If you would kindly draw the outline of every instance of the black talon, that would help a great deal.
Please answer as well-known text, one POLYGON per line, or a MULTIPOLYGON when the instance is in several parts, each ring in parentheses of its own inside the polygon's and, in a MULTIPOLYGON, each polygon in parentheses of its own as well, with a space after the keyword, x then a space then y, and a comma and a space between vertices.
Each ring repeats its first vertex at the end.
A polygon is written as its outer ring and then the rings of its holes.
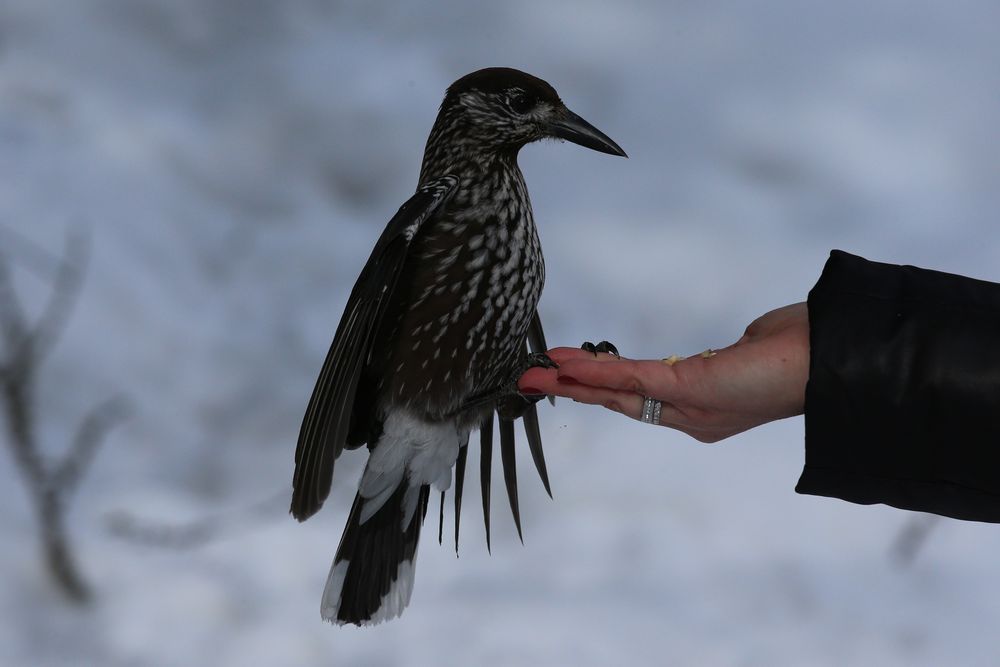
MULTIPOLYGON (((529 327, 528 336, 528 344, 529 352, 545 352, 548 348, 546 343, 543 329, 537 310, 529 327)), ((550 404, 555 405, 555 397, 551 395, 548 398, 550 404)))
POLYGON ((596 345, 595 348, 597 352, 602 352, 607 353, 620 358, 620 355, 615 345, 607 341, 602 341, 596 345))
POLYGON ((547 354, 538 352, 539 353, 530 353, 527 358, 525 370, 538 367, 550 369, 558 369, 559 367, 558 363, 551 359, 547 354))
POLYGON ((582 350, 593 353, 595 356, 599 353, 607 353, 620 358, 620 355, 615 345, 607 341, 602 341, 595 345, 587 340, 581 346, 582 350))

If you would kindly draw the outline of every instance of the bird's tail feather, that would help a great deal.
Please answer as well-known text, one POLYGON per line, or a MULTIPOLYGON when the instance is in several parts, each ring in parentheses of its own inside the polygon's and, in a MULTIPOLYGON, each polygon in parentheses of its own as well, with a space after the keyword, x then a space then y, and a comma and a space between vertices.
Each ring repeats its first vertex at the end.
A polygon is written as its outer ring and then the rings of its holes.
POLYGON ((337 624, 369 625, 397 617, 408 604, 412 590, 417 546, 429 499, 429 485, 420 486, 417 507, 419 514, 403 529, 404 501, 408 485, 404 481, 375 514, 362 523, 361 516, 364 500, 360 495, 356 496, 348 521, 329 574, 321 605, 321 612, 324 619, 337 624))

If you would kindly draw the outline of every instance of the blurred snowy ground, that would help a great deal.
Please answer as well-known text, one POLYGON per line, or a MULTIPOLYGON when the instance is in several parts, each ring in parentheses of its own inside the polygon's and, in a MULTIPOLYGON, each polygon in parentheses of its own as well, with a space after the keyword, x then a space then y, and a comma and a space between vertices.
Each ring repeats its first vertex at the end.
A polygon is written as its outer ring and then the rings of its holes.
POLYGON ((75 504, 70 520, 82 568, 99 593, 90 609, 67 607, 41 570, 27 495, 6 450, 0 456, 1 665, 646 665, 988 665, 999 660, 1000 529, 987 525, 943 521, 913 566, 902 570, 888 558, 889 545, 908 518, 903 512, 794 495, 803 455, 801 420, 773 424, 712 448, 563 400, 541 416, 556 502, 549 502, 520 450, 525 546, 518 544, 499 489, 494 495, 494 555, 487 557, 475 492, 468 496, 460 559, 425 533, 413 602, 402 619, 370 630, 340 629, 320 623, 319 597, 363 457, 343 460, 326 511, 302 526, 287 518, 283 501, 201 549, 171 552, 110 537, 107 514, 125 509, 152 520, 181 521, 245 507, 288 489, 299 419, 347 295, 383 224, 413 189, 423 145, 446 85, 464 73, 489 65, 517 66, 550 80, 571 107, 617 140, 631 154, 628 162, 554 142, 529 147, 521 155, 550 269, 541 310, 552 345, 610 338, 629 356, 655 357, 728 345, 759 313, 804 298, 833 246, 874 258, 1000 280, 999 10, 994 2, 682 3, 389 3, 241 0, 6 0, 0 6, 0 245, 14 256, 18 292, 36 310, 48 290, 47 264, 30 247, 59 251, 69 228, 90 228, 94 247, 81 301, 39 387, 43 434, 54 455, 89 406, 115 393, 128 395, 136 414, 107 441, 75 504))

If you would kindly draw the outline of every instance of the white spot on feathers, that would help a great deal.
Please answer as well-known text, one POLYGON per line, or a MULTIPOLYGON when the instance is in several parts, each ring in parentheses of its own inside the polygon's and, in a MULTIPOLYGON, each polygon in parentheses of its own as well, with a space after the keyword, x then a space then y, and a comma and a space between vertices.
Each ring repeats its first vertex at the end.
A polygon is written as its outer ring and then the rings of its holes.
POLYGON ((473 258, 465 263, 465 269, 470 271, 482 269, 486 262, 488 254, 485 250, 478 251, 473 258))
MULTIPOLYGON (((361 625, 374 625, 398 617, 409 604, 412 594, 415 571, 415 559, 400 563, 396 572, 396 577, 381 600, 377 610, 369 620, 363 621, 361 625)), ((350 562, 345 560, 334 564, 329 574, 321 605, 321 614, 323 619, 338 625, 346 625, 343 621, 337 619, 345 577, 350 562)))
POLYGON ((337 620, 343 586, 350 561, 344 560, 332 564, 324 590, 321 602, 321 615, 324 620, 340 625, 344 625, 342 621, 337 620))
POLYGON ((362 625, 372 625, 398 617, 410 602, 413 586, 415 570, 415 560, 400 562, 395 581, 391 585, 389 591, 382 597, 378 609, 371 619, 362 625))

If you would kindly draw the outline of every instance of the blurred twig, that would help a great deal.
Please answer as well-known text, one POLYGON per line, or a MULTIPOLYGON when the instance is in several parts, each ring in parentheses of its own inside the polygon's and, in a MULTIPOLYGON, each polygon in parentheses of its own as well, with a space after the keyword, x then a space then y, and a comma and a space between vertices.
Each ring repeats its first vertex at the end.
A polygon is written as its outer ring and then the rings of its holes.
POLYGON ((63 593, 71 600, 81 602, 89 599, 89 588, 80 573, 66 532, 65 519, 70 498, 86 472, 97 449, 113 426, 125 417, 127 409, 124 399, 114 398, 95 407, 83 419, 65 453, 53 461, 46 461, 38 438, 35 393, 40 367, 64 330, 78 296, 89 249, 85 235, 75 234, 67 238, 67 247, 55 270, 52 291, 35 322, 29 321, 17 297, 10 271, 10 261, 0 245, 0 405, 5 417, 9 445, 14 459, 26 482, 38 519, 43 552, 49 572, 63 593))
POLYGON ((890 549, 891 558, 901 567, 908 567, 913 563, 925 545, 933 529, 939 524, 941 517, 930 514, 917 514, 908 518, 907 522, 899 532, 894 540, 890 549))
MULTIPOLYGON (((36 276, 46 281, 51 281, 63 262, 63 258, 34 241, 15 228, 0 223, 0 247, 6 252, 8 261, 14 262, 36 276)), ((86 235, 80 234, 84 239, 86 235)))
POLYGON ((123 511, 108 515, 108 526, 111 533, 122 539, 146 546, 177 550, 199 548, 217 539, 243 525, 258 526, 260 515, 281 509, 282 518, 289 500, 289 493, 286 488, 249 505, 228 511, 215 513, 189 522, 167 523, 143 519, 123 511))

